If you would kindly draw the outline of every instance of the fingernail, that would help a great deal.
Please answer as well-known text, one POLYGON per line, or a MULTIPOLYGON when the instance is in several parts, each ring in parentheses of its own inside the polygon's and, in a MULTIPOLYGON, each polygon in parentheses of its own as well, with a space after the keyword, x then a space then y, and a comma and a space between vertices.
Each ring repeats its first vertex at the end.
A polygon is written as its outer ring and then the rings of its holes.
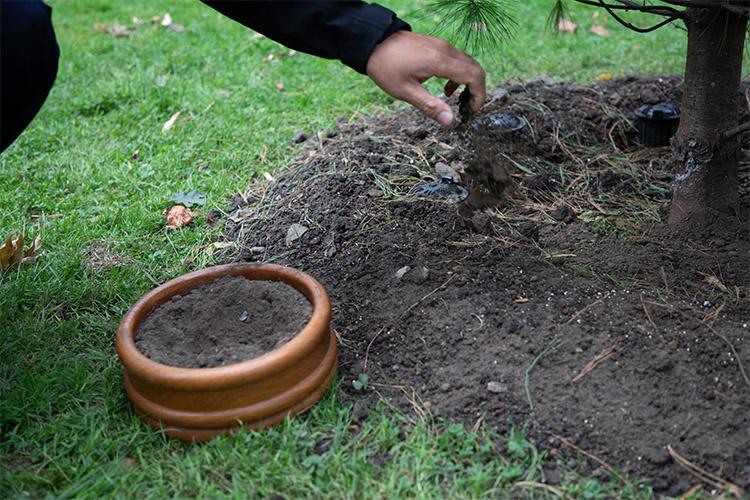
POLYGON ((453 113, 450 111, 443 111, 438 114, 437 120, 440 124, 445 125, 450 125, 453 120, 453 113))

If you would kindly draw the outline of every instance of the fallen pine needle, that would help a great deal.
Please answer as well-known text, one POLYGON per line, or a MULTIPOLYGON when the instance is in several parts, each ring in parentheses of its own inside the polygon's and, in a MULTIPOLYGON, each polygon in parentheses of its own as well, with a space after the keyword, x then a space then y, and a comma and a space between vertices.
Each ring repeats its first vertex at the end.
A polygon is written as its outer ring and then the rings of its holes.
POLYGON ((550 485, 532 481, 519 481, 513 484, 517 487, 528 488, 535 488, 545 490, 553 494, 558 497, 563 498, 565 497, 564 493, 559 489, 550 485))
POLYGON ((629 484, 629 481, 619 474, 616 470, 603 460, 597 456, 591 453, 584 450, 577 446, 568 439, 562 436, 556 435, 555 437, 560 440, 563 444, 571 448, 592 460, 599 464, 606 469, 624 483, 629 484))
POLYGON ((552 352, 565 343, 559 337, 555 337, 532 361, 527 368, 525 372, 524 383, 524 387, 528 403, 532 411, 534 407, 530 389, 530 376, 537 363, 546 355, 552 352))
POLYGON ((705 482, 715 487, 723 490, 727 490, 736 497, 741 498, 746 492, 738 486, 715 475, 701 468, 684 458, 669 445, 666 446, 667 450, 672 458, 681 466, 705 482))
POLYGON ((589 361, 571 381, 571 383, 575 383, 589 373, 601 363, 612 356, 616 353, 616 345, 612 345, 597 355, 589 361))
POLYGON ((457 276, 454 274, 438 287, 433 290, 429 293, 407 308, 399 317, 399 319, 403 318, 408 312, 428 298, 433 295, 446 286, 457 276))
POLYGON ((592 302, 581 309, 574 314, 567 322, 567 325, 571 323, 582 314, 589 309, 600 303, 609 297, 609 291, 603 297, 592 302))

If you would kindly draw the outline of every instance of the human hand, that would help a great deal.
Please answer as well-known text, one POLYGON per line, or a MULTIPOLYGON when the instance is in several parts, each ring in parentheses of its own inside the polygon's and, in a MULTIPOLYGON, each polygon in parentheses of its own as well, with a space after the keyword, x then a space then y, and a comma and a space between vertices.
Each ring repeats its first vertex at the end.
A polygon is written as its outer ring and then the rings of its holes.
POLYGON ((442 39, 407 31, 397 31, 376 46, 368 61, 367 74, 384 91, 395 98, 410 103, 427 116, 447 126, 454 120, 454 114, 447 103, 433 95, 420 84, 434 76, 449 79, 444 88, 445 96, 451 96, 461 84, 465 84, 472 95, 469 104, 474 112, 480 111, 486 99, 485 72, 477 62, 442 39))

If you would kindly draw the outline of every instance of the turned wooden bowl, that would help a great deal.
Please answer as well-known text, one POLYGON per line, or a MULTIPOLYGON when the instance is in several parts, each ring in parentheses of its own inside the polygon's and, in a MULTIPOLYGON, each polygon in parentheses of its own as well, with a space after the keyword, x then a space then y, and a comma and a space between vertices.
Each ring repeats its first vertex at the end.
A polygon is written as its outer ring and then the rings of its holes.
POLYGON ((229 433, 241 426, 252 429, 269 427, 280 423, 288 416, 303 412, 320 399, 331 382, 338 365, 336 339, 330 328, 330 300, 324 287, 315 279, 302 271, 278 265, 237 263, 212 267, 183 275, 156 288, 140 299, 123 318, 117 331, 116 348, 124 367, 124 386, 138 416, 155 429, 162 429, 168 436, 188 441, 205 441, 217 435, 229 433), (312 305, 312 315, 304 328, 286 344, 259 357, 234 364, 212 368, 184 368, 165 365, 151 360, 137 349, 134 339, 138 327, 151 311, 174 296, 226 276, 240 276, 252 280, 282 281, 302 293, 312 305))

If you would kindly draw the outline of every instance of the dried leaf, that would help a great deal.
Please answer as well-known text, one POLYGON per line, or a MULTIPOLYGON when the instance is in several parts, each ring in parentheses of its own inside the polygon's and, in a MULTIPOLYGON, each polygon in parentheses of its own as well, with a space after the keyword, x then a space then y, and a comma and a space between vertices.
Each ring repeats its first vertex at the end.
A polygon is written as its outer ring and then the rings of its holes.
POLYGON ((167 222, 166 227, 172 229, 177 229, 190 223, 193 218, 193 214, 190 209, 182 205, 175 205, 164 211, 164 214, 167 222))
POLYGON ((607 81, 612 80, 613 76, 611 72, 603 72, 596 77, 596 80, 601 81, 607 81))
POLYGON ((182 192, 178 192, 171 196, 169 200, 176 204, 180 204, 186 206, 186 207, 201 206, 205 204, 206 195, 193 190, 187 193, 182 192))
POLYGON ((14 254, 13 235, 11 232, 7 237, 4 243, 0 248, 0 269, 4 270, 11 266, 11 259, 14 254))
POLYGON ((277 91, 283 91, 285 87, 283 82, 279 82, 275 84, 275 89, 276 87, 277 91))
POLYGON ((41 247, 41 232, 34 238, 30 247, 24 251, 25 236, 22 232, 15 240, 12 233, 7 237, 4 243, 0 248, 0 269, 3 270, 20 267, 23 264, 34 262, 37 258, 41 247))
POLYGON ((717 277, 714 275, 706 273, 699 273, 703 278, 704 282, 711 286, 715 287, 724 292, 728 290, 727 286, 717 277))
POLYGON ((179 33, 185 31, 185 27, 182 25, 178 23, 172 23, 167 26, 167 28, 179 33))
POLYGON ((106 33, 108 32, 107 26, 105 24, 101 23, 97 23, 94 25, 94 29, 99 32, 106 33))
POLYGON ((117 38, 130 36, 136 32, 135 28, 117 23, 113 23, 108 27, 107 31, 113 36, 117 38))
POLYGON ((609 35, 609 33, 607 29, 602 25, 593 25, 590 29, 590 31, 594 34, 598 36, 605 37, 609 35))
POLYGON ((165 123, 162 128, 162 132, 166 132, 170 131, 173 127, 176 121, 180 115, 182 111, 178 111, 172 115, 165 123))
POLYGON ((571 21, 563 18, 559 20, 558 25, 558 32, 574 33, 577 29, 577 25, 571 21))
POLYGON ((519 296, 514 299, 514 302, 520 304, 528 303, 529 301, 529 299, 525 297, 519 296))
POLYGON ((275 181, 275 179, 269 172, 265 172, 265 170, 262 175, 267 181, 271 182, 275 181))

